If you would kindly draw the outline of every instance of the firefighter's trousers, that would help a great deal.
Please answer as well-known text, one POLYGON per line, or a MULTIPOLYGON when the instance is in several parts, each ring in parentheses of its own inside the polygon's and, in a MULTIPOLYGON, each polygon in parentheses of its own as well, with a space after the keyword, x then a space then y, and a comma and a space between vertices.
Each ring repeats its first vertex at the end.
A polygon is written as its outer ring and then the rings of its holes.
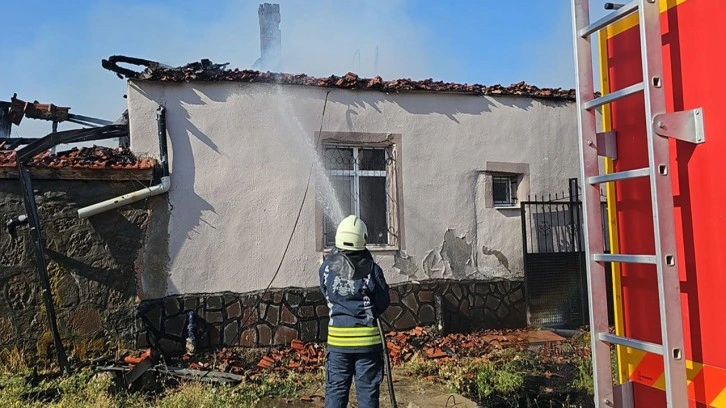
POLYGON ((380 385, 383 377, 383 357, 381 351, 376 351, 364 353, 345 353, 329 350, 326 353, 326 379, 325 408, 346 408, 348 403, 351 384, 355 378, 356 395, 359 408, 379 408, 380 385))

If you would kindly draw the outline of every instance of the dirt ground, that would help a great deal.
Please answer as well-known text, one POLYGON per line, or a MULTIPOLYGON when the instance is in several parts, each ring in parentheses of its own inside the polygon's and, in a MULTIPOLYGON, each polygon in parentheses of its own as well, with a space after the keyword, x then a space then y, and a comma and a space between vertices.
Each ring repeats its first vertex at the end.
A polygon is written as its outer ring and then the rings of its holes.
MULTIPOLYGON (((445 385, 428 380, 404 375, 400 370, 394 368, 394 390, 399 408, 477 408, 476 403, 458 394, 451 393, 445 385)), ((324 385, 321 381, 321 383, 307 387, 299 393, 302 399, 292 400, 278 399, 271 401, 270 408, 288 408, 323 407, 324 385)), ((385 376, 381 388, 381 407, 385 408, 390 407, 390 399, 385 376)), ((349 408, 357 408, 355 396, 355 386, 352 385, 349 408)))

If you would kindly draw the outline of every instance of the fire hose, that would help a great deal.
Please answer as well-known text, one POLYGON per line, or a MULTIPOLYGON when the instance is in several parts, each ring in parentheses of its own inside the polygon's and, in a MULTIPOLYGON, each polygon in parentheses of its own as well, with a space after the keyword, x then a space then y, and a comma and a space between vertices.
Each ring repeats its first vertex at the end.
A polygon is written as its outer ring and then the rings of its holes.
POLYGON ((387 346, 383 329, 381 324, 381 320, 377 318, 376 320, 378 329, 381 339, 383 347, 382 351, 383 353, 383 357, 384 367, 386 374, 390 400, 392 408, 399 408, 396 401, 395 394, 393 384, 392 373, 390 361, 389 352, 387 346))

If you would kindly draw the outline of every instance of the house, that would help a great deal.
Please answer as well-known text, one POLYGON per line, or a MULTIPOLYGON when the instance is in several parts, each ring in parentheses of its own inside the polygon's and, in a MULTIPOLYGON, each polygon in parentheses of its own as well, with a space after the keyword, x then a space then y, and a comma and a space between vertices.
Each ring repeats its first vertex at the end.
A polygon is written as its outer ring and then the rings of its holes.
POLYGON ((578 175, 574 92, 566 90, 542 89, 522 83, 508 87, 454 84, 430 81, 363 79, 353 74, 327 78, 233 70, 204 61, 173 69, 150 63, 142 73, 127 72, 130 148, 137 154, 158 157, 157 112, 161 105, 165 110, 171 172, 167 214, 153 214, 150 223, 165 233, 148 234, 143 249, 155 258, 139 267, 141 314, 145 327, 171 344, 183 340, 184 310, 194 310, 217 330, 209 344, 277 344, 299 336, 306 340, 324 338, 326 311, 318 292, 318 269, 332 242, 335 222, 348 214, 359 214, 369 226, 370 248, 397 293, 385 319, 390 325, 402 329, 439 320, 465 328, 523 326, 526 321, 519 203, 530 195, 561 191, 569 179, 578 175))

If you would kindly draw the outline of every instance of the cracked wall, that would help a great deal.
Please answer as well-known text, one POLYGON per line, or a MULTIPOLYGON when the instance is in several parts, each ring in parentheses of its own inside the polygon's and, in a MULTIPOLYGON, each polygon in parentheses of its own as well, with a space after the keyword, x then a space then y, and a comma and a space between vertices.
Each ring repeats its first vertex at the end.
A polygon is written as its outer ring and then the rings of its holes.
POLYGON ((418 264, 413 256, 406 254, 396 254, 393 268, 399 274, 404 275, 412 279, 435 279, 439 278, 458 279, 488 279, 493 278, 492 270, 497 269, 501 271, 497 277, 518 280, 519 276, 510 269, 510 260, 502 251, 485 246, 477 247, 464 235, 458 236, 454 230, 447 229, 443 237, 441 245, 434 249, 430 250, 418 264))
MULTIPOLYGON (((158 155, 155 115, 158 104, 166 105, 173 187, 169 194, 171 208, 167 254, 169 266, 166 284, 151 285, 154 297, 228 291, 245 294, 268 286, 294 223, 314 156, 316 133, 321 129, 320 114, 327 98, 323 128, 324 133, 396 135, 400 167, 395 170, 401 181, 397 194, 400 246, 372 252, 391 284, 434 278, 523 280, 520 215, 518 209, 487 206, 486 175, 497 164, 497 171, 527 169, 526 187, 532 193, 561 191, 569 178, 578 174, 575 104, 523 97, 455 95, 440 93, 396 93, 250 83, 193 82, 171 84, 131 80, 127 86, 132 150, 139 154, 158 155)), ((320 229, 314 194, 309 194, 280 272, 271 287, 310 287, 317 284, 319 267, 324 257, 316 231, 320 229)))

